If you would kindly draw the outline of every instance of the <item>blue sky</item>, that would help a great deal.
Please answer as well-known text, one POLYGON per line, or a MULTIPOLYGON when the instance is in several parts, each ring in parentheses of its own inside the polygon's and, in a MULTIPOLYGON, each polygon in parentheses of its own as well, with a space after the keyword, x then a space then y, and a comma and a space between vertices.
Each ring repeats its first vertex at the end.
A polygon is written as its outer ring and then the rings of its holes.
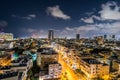
POLYGON ((0 32, 8 32, 12 33, 17 37, 33 36, 46 37, 49 29, 54 29, 55 33, 55 37, 66 37, 64 36, 71 37, 75 37, 76 32, 77 33, 81 34, 81 37, 91 37, 94 35, 114 34, 118 36, 119 36, 120 30, 120 1, 118 0, 0 0, 0 32))

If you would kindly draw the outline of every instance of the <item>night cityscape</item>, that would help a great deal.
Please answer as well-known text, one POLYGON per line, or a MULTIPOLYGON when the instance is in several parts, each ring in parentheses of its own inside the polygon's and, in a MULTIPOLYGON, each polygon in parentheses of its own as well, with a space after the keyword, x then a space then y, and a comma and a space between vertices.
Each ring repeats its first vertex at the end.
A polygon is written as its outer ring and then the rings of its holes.
POLYGON ((0 80, 120 80, 120 0, 0 0, 0 80))

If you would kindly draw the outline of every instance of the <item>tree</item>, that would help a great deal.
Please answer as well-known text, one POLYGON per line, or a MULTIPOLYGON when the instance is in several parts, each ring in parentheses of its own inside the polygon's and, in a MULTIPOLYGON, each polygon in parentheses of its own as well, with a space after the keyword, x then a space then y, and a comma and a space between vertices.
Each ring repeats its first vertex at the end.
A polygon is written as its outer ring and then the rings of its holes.
POLYGON ((31 69, 30 70, 29 69, 27 73, 28 77, 29 78, 33 76, 33 73, 31 69))
POLYGON ((81 71, 81 69, 76 69, 76 72, 80 73, 81 71))

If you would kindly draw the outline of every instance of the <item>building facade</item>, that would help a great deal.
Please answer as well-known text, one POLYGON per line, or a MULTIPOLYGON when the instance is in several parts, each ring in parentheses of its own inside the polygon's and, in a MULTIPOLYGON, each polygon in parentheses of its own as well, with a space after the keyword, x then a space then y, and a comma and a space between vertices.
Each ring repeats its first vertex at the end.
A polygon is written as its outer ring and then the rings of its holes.
POLYGON ((37 64, 42 68, 44 68, 44 66, 50 63, 58 62, 58 55, 55 51, 51 50, 49 48, 47 49, 42 49, 42 51, 38 52, 37 53, 37 64))
POLYGON ((78 41, 80 38, 80 34, 76 34, 76 40, 78 41))
POLYGON ((104 78, 109 78, 109 66, 106 64, 104 64, 100 62, 95 59, 91 58, 84 58, 80 59, 80 68, 82 72, 86 75, 88 79, 97 78, 97 77, 104 78))
POLYGON ((52 80, 60 78, 62 70, 62 68, 61 64, 60 64, 56 62, 57 63, 53 63, 49 64, 48 70, 48 74, 44 75, 39 74, 41 75, 39 75, 39 80, 52 80))
POLYGON ((0 39, 3 40, 1 39, 6 40, 13 40, 13 34, 11 33, 0 33, 0 39))
POLYGON ((49 30, 48 34, 48 38, 49 40, 53 40, 54 38, 54 31, 53 30, 49 30))

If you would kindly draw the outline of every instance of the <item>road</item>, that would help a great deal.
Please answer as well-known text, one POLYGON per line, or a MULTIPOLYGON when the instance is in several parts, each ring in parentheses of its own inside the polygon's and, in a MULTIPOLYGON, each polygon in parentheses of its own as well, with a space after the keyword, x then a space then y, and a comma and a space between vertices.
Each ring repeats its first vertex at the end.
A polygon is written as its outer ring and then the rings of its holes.
POLYGON ((60 55, 59 56, 59 62, 62 66, 63 70, 61 71, 67 72, 67 74, 68 80, 80 80, 77 76, 73 71, 74 70, 70 69, 70 67, 65 63, 60 55))

